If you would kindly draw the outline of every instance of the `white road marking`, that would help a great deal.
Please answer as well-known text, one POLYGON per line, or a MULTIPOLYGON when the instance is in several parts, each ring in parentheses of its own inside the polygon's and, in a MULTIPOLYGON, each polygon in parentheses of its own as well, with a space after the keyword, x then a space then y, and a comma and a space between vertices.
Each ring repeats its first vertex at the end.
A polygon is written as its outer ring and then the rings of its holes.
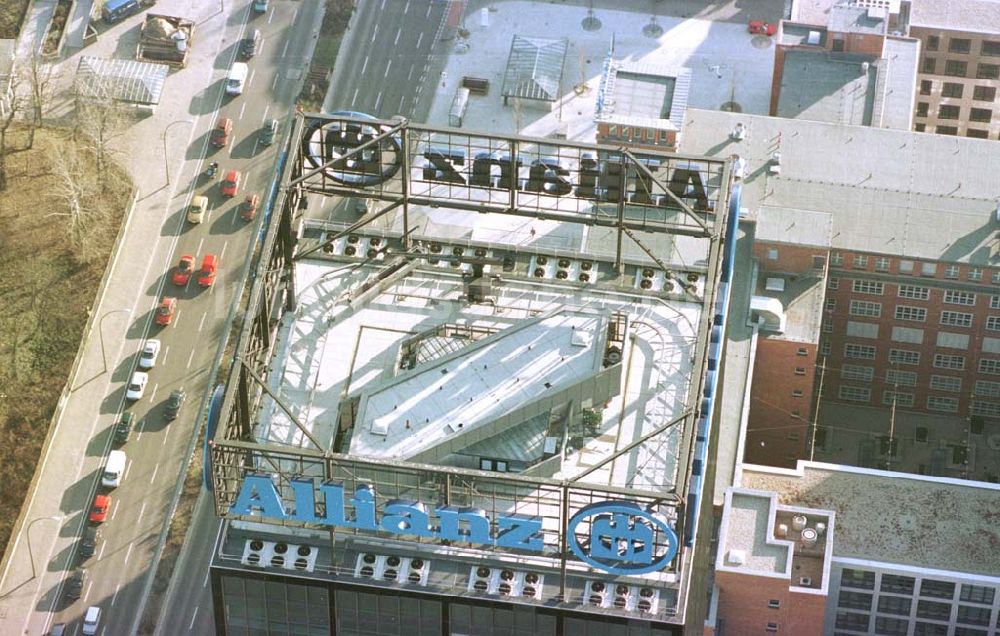
POLYGON ((252 69, 249 76, 246 81, 245 88, 246 89, 248 89, 251 84, 253 79, 255 75, 255 69, 252 69))
MULTIPOLYGON (((355 105, 359 91, 359 88, 356 88, 351 102, 352 107, 355 105)), ((325 201, 325 196, 324 199, 325 201)))
POLYGON ((276 11, 273 10, 269 12, 268 23, 269 24, 271 24, 272 20, 276 11))
POLYGON ((381 90, 378 94, 374 107, 374 109, 376 112, 378 111, 380 102, 382 98, 382 93, 381 90))
POLYGON ((380 11, 384 10, 385 9, 386 1, 387 0, 382 0, 380 7, 380 11))
POLYGON ((425 18, 428 18, 430 14, 432 7, 432 3, 428 3, 428 6, 427 11, 425 15, 425 18))
POLYGON ((239 114, 237 118, 240 121, 243 117, 246 105, 245 101, 241 106, 239 114))
POLYGON ((189 625, 189 631, 193 629, 193 626, 195 622, 196 616, 199 608, 197 607, 196 607, 193 612, 191 621, 189 625))
POLYGON ((203 583, 203 588, 207 587, 207 585, 209 581, 209 572, 206 572, 206 574, 203 583))
POLYGON ((192 350, 187 363, 186 368, 190 369, 193 359, 194 353, 195 355, 195 351, 193 348, 192 350))
POLYGON ((113 503, 112 508, 112 512, 110 518, 110 520, 114 520, 116 514, 119 507, 120 501, 121 500, 116 498, 113 503))
POLYGON ((159 384, 154 384, 154 385, 151 392, 149 396, 149 399, 151 402, 155 400, 154 399, 158 385, 159 384))
POLYGON ((115 605, 119 591, 120 591, 121 584, 119 583, 117 584, 116 585, 115 592, 111 601, 111 605, 112 607, 115 605))
POLYGON ((416 48, 419 49, 420 46, 422 41, 423 33, 424 32, 422 32, 418 34, 418 39, 416 44, 416 48))
POLYGON ((383 76, 387 78, 391 67, 392 60, 390 59, 388 60, 387 61, 387 65, 383 76))
POLYGON ((363 62, 363 65, 360 74, 364 75, 366 69, 369 61, 369 56, 366 56, 363 62))
POLYGON ((201 332, 203 328, 206 317, 206 316, 204 313, 199 323, 198 332, 201 332))
POLYGON ((378 24, 376 24, 374 28, 373 33, 371 39, 371 43, 374 43, 378 32, 378 24))
POLYGON ((163 445, 166 446, 171 428, 168 426, 166 427, 165 428, 165 432, 163 441, 163 445))
POLYGON ((407 13, 410 6, 410 2, 411 1, 407 0, 406 4, 405 4, 403 13, 405 14, 407 13))
POLYGON ((397 45, 401 35, 401 27, 397 32, 397 33, 394 40, 394 46, 397 45))
POLYGON ((104 550, 106 545, 106 542, 102 542, 99 550, 97 556, 97 560, 99 561, 102 559, 104 550))
POLYGON ((125 481, 127 475, 129 470, 134 462, 132 461, 134 460, 127 460, 125 469, 122 474, 119 480, 120 482, 125 481))
POLYGON ((168 346, 164 348, 162 353, 162 357, 160 361, 163 364, 165 364, 169 353, 169 346, 168 346))
POLYGON ((405 95, 402 95, 400 101, 399 106, 397 110, 400 113, 402 113, 403 107, 403 103, 405 99, 405 95))
POLYGON ((154 483, 158 470, 159 463, 154 466, 154 470, 150 479, 150 484, 154 483))
POLYGON ((87 583, 86 590, 81 598, 85 601, 88 599, 90 590, 91 590, 93 584, 93 580, 91 580, 87 583))
POLYGON ((225 255, 226 250, 228 246, 228 241, 225 241, 222 249, 219 256, 220 262, 225 255))
POLYGON ((280 75, 276 74, 273 81, 272 80, 272 85, 271 87, 272 91, 276 90, 277 85, 280 75))
POLYGON ((132 550, 134 546, 134 543, 130 543, 128 547, 128 549, 125 556, 124 563, 127 564, 131 555, 132 550))
POLYGON ((281 55, 283 58, 286 54, 291 40, 286 40, 286 43, 283 48, 281 55))
POLYGON ((196 251, 196 253, 200 253, 204 244, 204 238, 201 238, 199 241, 198 247, 196 251))
POLYGON ((141 507, 137 522, 137 526, 140 523, 144 515, 146 504, 145 500, 141 507))
POLYGON ((262 119, 262 123, 267 121, 267 116, 269 108, 269 104, 264 106, 266 107, 265 108, 262 119))
POLYGON ((298 10, 297 6, 293 12, 292 23, 294 23, 297 17, 298 10))
POLYGON ((413 73, 415 69, 415 66, 411 65, 410 70, 407 77, 407 81, 411 81, 413 73))

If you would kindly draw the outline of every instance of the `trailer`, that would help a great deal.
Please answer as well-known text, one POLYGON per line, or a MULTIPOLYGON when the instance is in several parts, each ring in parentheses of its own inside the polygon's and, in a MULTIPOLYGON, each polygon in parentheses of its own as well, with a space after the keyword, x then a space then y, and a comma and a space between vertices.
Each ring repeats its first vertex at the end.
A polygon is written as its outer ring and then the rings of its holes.
POLYGON ((152 14, 148 14, 141 28, 136 58, 141 61, 163 63, 181 68, 185 66, 195 30, 195 22, 181 17, 152 14))

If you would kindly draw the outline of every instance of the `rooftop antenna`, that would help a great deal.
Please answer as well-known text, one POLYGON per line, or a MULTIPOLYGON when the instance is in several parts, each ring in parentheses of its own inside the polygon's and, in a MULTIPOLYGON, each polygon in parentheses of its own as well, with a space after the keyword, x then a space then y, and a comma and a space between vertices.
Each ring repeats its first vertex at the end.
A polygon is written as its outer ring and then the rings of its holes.
POLYGON ((584 18, 581 23, 582 28, 586 31, 595 31, 600 29, 602 25, 601 21, 595 16, 593 7, 594 3, 593 0, 589 0, 589 7, 587 13, 587 17, 584 18))
POLYGON ((658 38, 664 33, 663 28, 658 24, 656 16, 652 15, 649 23, 643 27, 642 32, 644 36, 652 38, 658 38))
POLYGON ((585 56, 583 51, 579 50, 580 81, 574 88, 574 92, 578 95, 586 94, 591 88, 587 85, 586 76, 585 56))

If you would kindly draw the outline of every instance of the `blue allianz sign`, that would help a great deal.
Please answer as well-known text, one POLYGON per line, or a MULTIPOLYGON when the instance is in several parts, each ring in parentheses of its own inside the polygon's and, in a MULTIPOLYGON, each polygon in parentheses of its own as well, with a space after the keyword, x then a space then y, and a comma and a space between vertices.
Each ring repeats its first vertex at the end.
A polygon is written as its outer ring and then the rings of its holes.
MULTIPOLYGON (((270 475, 249 475, 244 480, 236 501, 230 508, 230 514, 303 522, 351 529, 482 545, 539 553, 545 550, 541 517, 502 513, 491 520, 485 510, 470 507, 438 506, 432 509, 420 502, 395 499, 387 501, 378 514, 375 489, 368 485, 358 485, 350 498, 341 483, 322 483, 318 489, 323 505, 317 509, 315 482, 311 479, 298 478, 290 482, 295 508, 286 509, 270 475)), ((677 536, 664 521, 631 502, 602 502, 585 508, 572 517, 567 529, 569 545, 574 555, 592 567, 615 574, 640 574, 659 570, 671 562, 677 553, 677 536), (589 538, 582 543, 575 529, 582 523, 589 523, 589 538), (657 552, 655 546, 665 546, 657 552)))

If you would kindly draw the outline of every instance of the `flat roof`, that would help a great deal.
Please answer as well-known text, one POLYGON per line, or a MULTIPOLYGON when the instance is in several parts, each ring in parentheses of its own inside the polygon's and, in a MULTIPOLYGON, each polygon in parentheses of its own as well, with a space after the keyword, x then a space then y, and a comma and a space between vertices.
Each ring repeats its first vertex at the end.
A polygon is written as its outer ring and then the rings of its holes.
POLYGON ((863 469, 848 466, 800 461, 793 470, 754 465, 742 465, 739 486, 777 493, 781 504, 830 510, 836 513, 834 556, 862 559, 912 566, 994 576, 1000 571, 1000 550, 996 549, 1000 536, 997 518, 1000 513, 1000 484, 863 469))
POLYGON ((721 537, 725 541, 720 547, 720 556, 725 564, 728 555, 735 551, 741 552, 745 559, 740 569, 756 572, 780 574, 788 570, 791 556, 787 545, 780 545, 768 540, 771 536, 772 502, 770 496, 743 492, 733 492, 728 496, 729 504, 726 510, 727 517, 721 537))
POLYGON ((920 40, 889 36, 884 42, 883 57, 879 62, 880 79, 884 78, 884 86, 877 99, 873 119, 873 125, 881 127, 910 131, 913 126, 913 105, 915 100, 917 87, 917 74, 920 46, 920 40))
POLYGON ((808 224, 817 212, 830 214, 832 223, 830 238, 831 247, 912 258, 988 265, 996 228, 994 217, 1000 195, 993 168, 997 155, 996 143, 985 140, 715 111, 691 109, 682 135, 681 151, 719 156, 739 155, 747 162, 741 203, 752 214, 766 215, 771 210, 783 210, 786 218, 795 219, 795 210, 808 211, 796 223, 808 224), (742 141, 729 137, 737 123, 743 123, 746 133, 742 141), (780 153, 780 172, 775 174, 771 168, 776 152, 780 153))
POLYGON ((946 2, 938 2, 934 0, 916 0, 912 3, 909 22, 911 26, 934 27, 946 30, 953 30, 995 34, 1000 33, 1000 3, 996 0, 950 0, 946 2))
POLYGON ((876 97, 876 82, 877 70, 874 63, 878 57, 795 49, 786 52, 777 109, 778 117, 797 118, 836 123, 867 125, 871 124, 873 108, 876 97))
POLYGON ((884 35, 887 31, 887 11, 881 10, 881 16, 879 9, 853 5, 839 4, 830 8, 829 17, 827 26, 830 32, 858 34, 863 35, 884 35))
POLYGON ((505 329, 488 338, 428 364, 420 366, 388 383, 365 392, 359 405, 349 453, 360 456, 406 459, 449 438, 473 434, 477 428, 517 408, 589 377, 600 368, 604 353, 602 335, 606 328, 606 316, 561 309, 550 315, 505 329))
POLYGON ((606 93, 598 98, 596 119, 605 121, 665 129, 680 130, 685 116, 691 84, 691 69, 669 67, 650 63, 639 63, 621 60, 609 61, 607 72, 602 80, 602 89, 606 93))

